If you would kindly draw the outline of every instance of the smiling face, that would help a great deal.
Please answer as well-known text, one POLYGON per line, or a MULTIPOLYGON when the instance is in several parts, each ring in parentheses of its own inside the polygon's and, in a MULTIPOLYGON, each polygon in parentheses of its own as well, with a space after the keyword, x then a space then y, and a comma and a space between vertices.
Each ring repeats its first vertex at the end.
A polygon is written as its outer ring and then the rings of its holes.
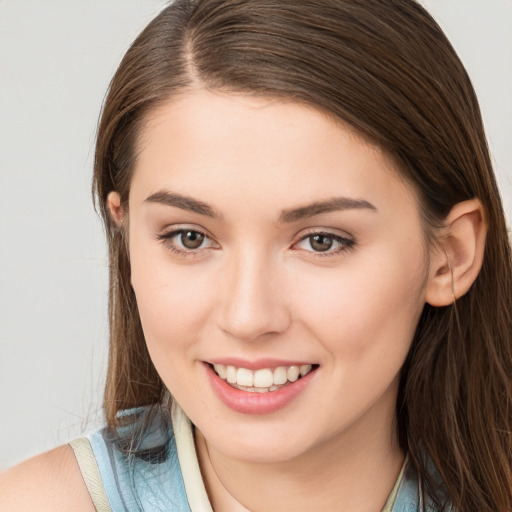
POLYGON ((399 371, 408 352, 425 299, 428 259, 415 195, 383 153, 313 109, 290 103, 197 91, 168 102, 150 116, 141 134, 141 149, 134 172, 129 199, 129 246, 133 286, 149 351, 162 380, 211 446, 233 458, 266 461, 291 460, 318 447, 338 443, 353 447, 378 437, 392 442, 399 371))

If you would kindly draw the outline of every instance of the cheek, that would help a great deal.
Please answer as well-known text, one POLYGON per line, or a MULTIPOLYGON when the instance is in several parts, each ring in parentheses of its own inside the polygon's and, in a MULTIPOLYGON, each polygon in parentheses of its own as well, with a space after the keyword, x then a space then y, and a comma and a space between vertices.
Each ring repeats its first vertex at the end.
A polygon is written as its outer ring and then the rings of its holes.
POLYGON ((202 283, 187 272, 170 272, 168 265, 139 265, 135 258, 132 268, 132 279, 142 326, 148 351, 155 367, 162 380, 174 396, 186 403, 186 396, 195 396, 195 380, 188 378, 194 370, 197 349, 196 343, 204 328, 208 314, 202 283))
POLYGON ((380 251, 378 255, 369 254, 367 258, 354 258, 354 262, 333 270, 329 278, 321 278, 322 285, 311 275, 304 274, 300 286, 299 296, 303 297, 299 315, 306 319, 312 329, 321 332, 321 336, 330 349, 337 352, 344 351, 346 355, 356 359, 365 355, 367 351, 384 352, 391 346, 401 346, 401 352, 408 349, 413 337, 416 325, 424 305, 425 281, 426 270, 422 251, 401 255, 392 250, 388 252, 380 251))
POLYGON ((172 275, 149 271, 142 271, 137 278, 134 274, 134 288, 142 324, 148 344, 152 343, 177 344, 186 344, 192 341, 192 337, 200 330, 201 323, 206 313, 207 305, 202 288, 192 281, 186 281, 178 275, 174 280, 172 275))
POLYGON ((171 265, 162 246, 147 247, 134 243, 131 248, 131 281, 136 297, 142 325, 149 351, 160 350, 174 350, 181 349, 192 343, 200 331, 208 314, 209 305, 208 292, 211 288, 203 274, 194 270, 193 266, 181 266, 171 265))

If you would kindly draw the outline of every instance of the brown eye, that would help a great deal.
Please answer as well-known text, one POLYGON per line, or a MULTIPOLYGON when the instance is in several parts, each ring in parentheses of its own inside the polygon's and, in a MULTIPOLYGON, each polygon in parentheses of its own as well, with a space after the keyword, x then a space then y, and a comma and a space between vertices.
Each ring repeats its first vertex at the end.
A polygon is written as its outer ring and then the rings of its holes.
POLYGON ((188 257, 205 256, 213 250, 221 249, 218 243, 217 243, 205 233, 199 230, 187 228, 179 228, 174 230, 156 235, 156 239, 167 249, 179 257, 188 257))
POLYGON ((205 235, 199 232, 195 231, 182 231, 180 237, 180 241, 183 246, 187 249, 198 249, 203 243, 205 239, 205 235))
POLYGON ((313 250, 318 252, 322 252, 327 251, 332 248, 334 240, 332 236, 322 234, 318 234, 309 237, 310 245, 313 250))
POLYGON ((301 238, 298 243, 293 246, 295 249, 299 249, 319 256, 322 255, 328 256, 330 255, 334 256, 350 249, 355 245, 355 240, 351 238, 328 232, 316 232, 305 235, 301 238))

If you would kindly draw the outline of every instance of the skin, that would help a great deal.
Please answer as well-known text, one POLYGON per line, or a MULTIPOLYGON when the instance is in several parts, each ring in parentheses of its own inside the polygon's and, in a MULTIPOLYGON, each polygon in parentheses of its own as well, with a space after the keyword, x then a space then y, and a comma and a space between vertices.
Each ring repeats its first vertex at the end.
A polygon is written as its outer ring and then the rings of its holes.
POLYGON ((28 460, 0 475, 0 512, 63 512, 67 511, 92 512, 96 511, 88 493, 72 450, 69 446, 64 445, 28 460))
MULTIPOLYGON (((312 510, 321 503, 323 510, 376 510, 383 506, 404 459, 396 440, 394 421, 398 376, 427 296, 428 258, 415 195, 383 153, 313 109, 290 103, 196 91, 166 104, 151 116, 141 135, 141 149, 132 182, 127 216, 133 285, 150 354, 164 382, 197 427, 198 451, 214 505, 231 498, 253 511, 274 509, 312 510), (213 392, 205 374, 203 361, 234 356, 251 362, 263 358, 303 361, 320 365, 309 385, 294 401, 275 413, 260 415, 241 414, 224 405, 213 392), (369 203, 371 207, 339 209, 282 223, 283 212, 340 196, 369 203), (209 205, 215 217, 153 199, 175 193, 209 205), (196 249, 185 249, 179 228, 206 234, 203 244, 196 249), (309 235, 326 232, 334 246, 326 252, 314 251, 309 235)), ((111 206, 121 222, 123 215, 114 197, 111 206)))
MULTIPOLYGON (((425 243, 414 188, 403 180, 387 155, 315 110, 295 104, 194 90, 171 100, 149 116, 140 136, 140 149, 130 191, 128 212, 122 210, 118 193, 109 194, 108 205, 115 221, 127 231, 134 287, 149 351, 164 382, 196 426, 196 446, 205 484, 214 509, 228 512, 282 510, 353 510, 373 512, 382 508, 405 458, 397 443, 395 416, 398 377, 424 303, 444 307, 468 291, 477 276, 483 259, 487 227, 481 203, 476 198, 453 206, 434 248, 425 243), (265 358, 318 364, 307 387, 282 409, 264 415, 244 414, 230 409, 213 393, 203 363, 228 356, 254 362, 265 358), (183 247, 178 229, 205 234, 203 242, 193 249, 183 247), (303 207, 335 197, 360 201, 337 201, 337 208, 319 213, 303 207), (329 249, 320 252, 310 236, 322 233, 329 249)), ((0 512, 94 510, 71 447, 63 446, 33 458, 0 475, 0 512)))

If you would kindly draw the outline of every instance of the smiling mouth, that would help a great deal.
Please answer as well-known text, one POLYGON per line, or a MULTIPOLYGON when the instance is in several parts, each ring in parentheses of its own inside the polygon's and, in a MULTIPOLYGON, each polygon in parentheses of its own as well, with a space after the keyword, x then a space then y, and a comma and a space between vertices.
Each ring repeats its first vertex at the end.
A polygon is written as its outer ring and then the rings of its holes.
POLYGON ((299 380, 318 368, 318 364, 307 364, 299 366, 282 366, 275 368, 267 368, 255 370, 220 364, 210 364, 210 366, 220 378, 232 387, 243 391, 257 393, 266 393, 276 391, 299 380))

